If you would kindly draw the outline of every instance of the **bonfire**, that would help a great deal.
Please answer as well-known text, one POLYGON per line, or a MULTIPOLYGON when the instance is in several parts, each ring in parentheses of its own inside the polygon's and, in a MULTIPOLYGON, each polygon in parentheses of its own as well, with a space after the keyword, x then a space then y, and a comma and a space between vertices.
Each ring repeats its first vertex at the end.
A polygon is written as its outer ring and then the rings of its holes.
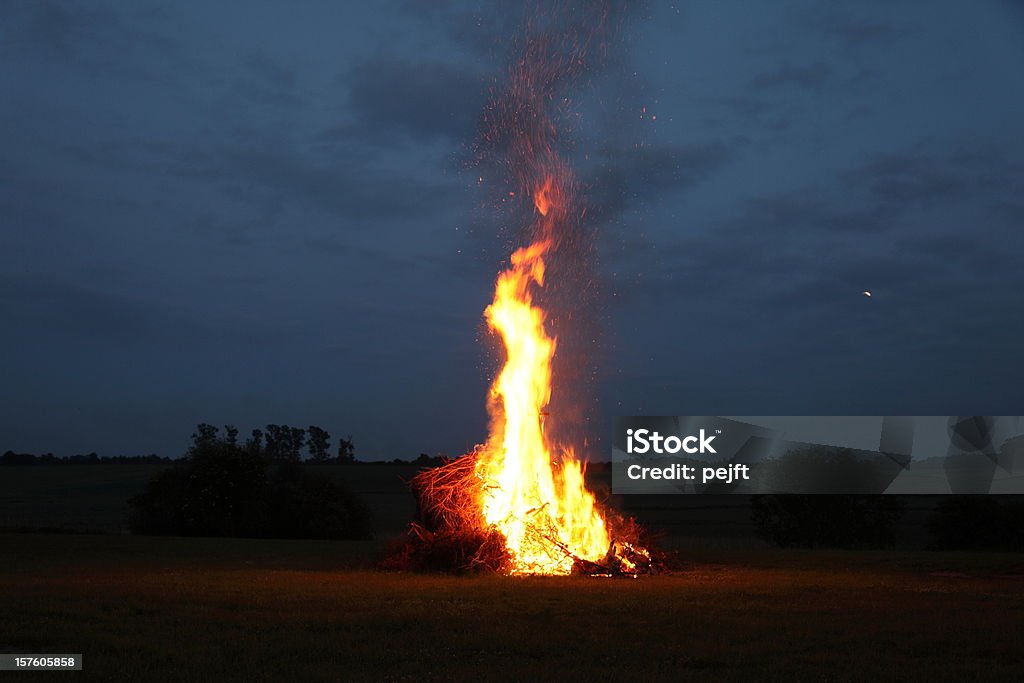
POLYGON ((485 140, 502 150, 502 161, 516 187, 507 194, 532 200, 525 244, 512 253, 508 267, 497 277, 493 299, 484 314, 489 329, 500 338, 504 352, 503 365, 491 387, 488 399, 490 426, 488 439, 473 451, 442 466, 421 472, 411 482, 420 510, 399 565, 443 569, 483 569, 510 574, 546 574, 635 575, 650 571, 650 555, 639 541, 639 528, 631 521, 600 505, 585 483, 585 466, 571 445, 550 442, 545 429, 553 383, 552 362, 558 343, 549 330, 548 314, 536 301, 545 286, 547 265, 565 242, 573 222, 583 217, 574 176, 557 143, 559 107, 569 100, 557 96, 556 89, 584 67, 588 49, 604 19, 600 17, 587 36, 545 33, 531 26, 520 43, 521 56, 512 62, 505 89, 496 95, 485 113, 485 140))

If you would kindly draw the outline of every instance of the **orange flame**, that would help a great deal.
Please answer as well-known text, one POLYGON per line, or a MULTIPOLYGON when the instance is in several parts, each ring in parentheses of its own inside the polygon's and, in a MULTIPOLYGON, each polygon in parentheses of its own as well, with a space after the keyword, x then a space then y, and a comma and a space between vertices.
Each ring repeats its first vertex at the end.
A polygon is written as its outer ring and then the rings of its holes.
POLYGON ((550 210, 553 199, 549 196, 552 192, 553 186, 552 178, 548 177, 539 189, 534 193, 534 200, 535 206, 540 214, 546 217, 550 210))
POLYGON ((544 285, 545 257, 552 245, 551 232, 556 215, 551 212, 556 196, 553 179, 549 178, 534 193, 535 208, 545 218, 541 238, 511 255, 511 267, 499 275, 493 300, 484 313, 491 329, 502 337, 507 361, 492 386, 489 407, 492 419, 490 438, 478 455, 477 473, 484 482, 479 505, 486 523, 501 531, 513 561, 512 574, 569 574, 576 558, 597 563, 607 555, 611 541, 605 520, 598 510, 593 496, 585 487, 583 466, 570 449, 554 447, 546 438, 543 424, 551 392, 551 365, 557 342, 545 331, 546 313, 534 304, 532 290, 544 285), (560 466, 556 466, 552 455, 555 450, 560 454, 560 466))

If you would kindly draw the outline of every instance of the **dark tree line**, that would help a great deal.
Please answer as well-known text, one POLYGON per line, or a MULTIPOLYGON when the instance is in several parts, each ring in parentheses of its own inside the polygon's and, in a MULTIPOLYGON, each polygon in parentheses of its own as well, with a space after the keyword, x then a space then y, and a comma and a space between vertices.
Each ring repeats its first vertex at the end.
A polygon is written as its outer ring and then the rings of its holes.
MULTIPOLYGON (((264 430, 254 428, 244 445, 248 448, 260 449, 274 462, 302 462, 304 453, 308 456, 305 461, 317 464, 350 464, 356 462, 354 441, 351 435, 338 439, 337 448, 332 456, 331 435, 328 431, 315 425, 311 425, 304 429, 286 425, 268 424, 264 430)), ((58 457, 50 453, 39 455, 27 453, 18 453, 8 450, 0 456, 0 465, 37 465, 64 464, 77 465, 100 464, 165 464, 175 462, 172 458, 152 454, 143 456, 99 456, 94 452, 88 454, 58 457)), ((239 430, 232 425, 225 425, 223 437, 218 427, 202 422, 197 427, 193 439, 193 443, 209 443, 222 439, 231 446, 239 445, 239 430)))
POLYGON ((152 454, 143 456, 98 456, 95 452, 68 456, 56 456, 51 453, 37 455, 29 453, 19 453, 9 450, 0 455, 0 466, 5 465, 82 465, 105 464, 165 464, 173 462, 172 458, 152 454))

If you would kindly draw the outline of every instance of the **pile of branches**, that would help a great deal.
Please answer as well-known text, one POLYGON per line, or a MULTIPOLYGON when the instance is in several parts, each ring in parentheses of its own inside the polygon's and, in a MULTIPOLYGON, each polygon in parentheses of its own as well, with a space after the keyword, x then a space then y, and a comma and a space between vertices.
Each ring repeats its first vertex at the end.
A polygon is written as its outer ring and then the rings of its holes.
POLYGON ((477 502, 484 483, 476 473, 476 454, 469 454, 455 459, 447 460, 440 466, 422 470, 408 483, 417 500, 416 519, 410 525, 406 541, 380 563, 381 568, 389 570, 458 573, 507 572, 512 562, 502 535, 495 529, 484 527, 477 502))
MULTIPOLYGON (((389 570, 459 573, 509 573, 512 567, 512 559, 501 533, 484 522, 478 504, 488 483, 477 473, 477 451, 417 473, 409 483, 417 501, 416 520, 411 523, 405 542, 382 561, 380 567, 389 570)), ((530 530, 573 559, 573 573, 597 576, 632 576, 656 572, 656 564, 642 544, 643 530, 630 518, 623 517, 608 510, 605 517, 614 540, 605 558, 597 563, 577 557, 546 529, 536 526, 530 530)))

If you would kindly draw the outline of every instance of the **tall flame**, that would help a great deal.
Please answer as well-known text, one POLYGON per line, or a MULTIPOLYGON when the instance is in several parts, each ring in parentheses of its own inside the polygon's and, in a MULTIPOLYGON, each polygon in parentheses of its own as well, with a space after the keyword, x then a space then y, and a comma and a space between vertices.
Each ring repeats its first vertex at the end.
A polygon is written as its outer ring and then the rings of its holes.
POLYGON ((490 438, 478 455, 476 472, 485 483, 479 503, 485 522, 501 532, 512 560, 512 572, 524 574, 570 574, 576 558, 596 562, 607 556, 611 536, 590 492, 585 487, 583 467, 570 448, 559 448, 548 442, 544 429, 545 409, 551 397, 551 365, 557 342, 545 330, 546 314, 533 300, 533 290, 544 286, 545 256, 551 249, 559 211, 553 211, 558 197, 553 179, 548 177, 534 193, 534 204, 541 217, 539 239, 513 253, 510 267, 498 276, 494 298, 484 313, 490 328, 502 337, 506 355, 504 366, 492 386, 489 407, 492 420, 490 438), (552 456, 557 451, 559 463, 552 456))

